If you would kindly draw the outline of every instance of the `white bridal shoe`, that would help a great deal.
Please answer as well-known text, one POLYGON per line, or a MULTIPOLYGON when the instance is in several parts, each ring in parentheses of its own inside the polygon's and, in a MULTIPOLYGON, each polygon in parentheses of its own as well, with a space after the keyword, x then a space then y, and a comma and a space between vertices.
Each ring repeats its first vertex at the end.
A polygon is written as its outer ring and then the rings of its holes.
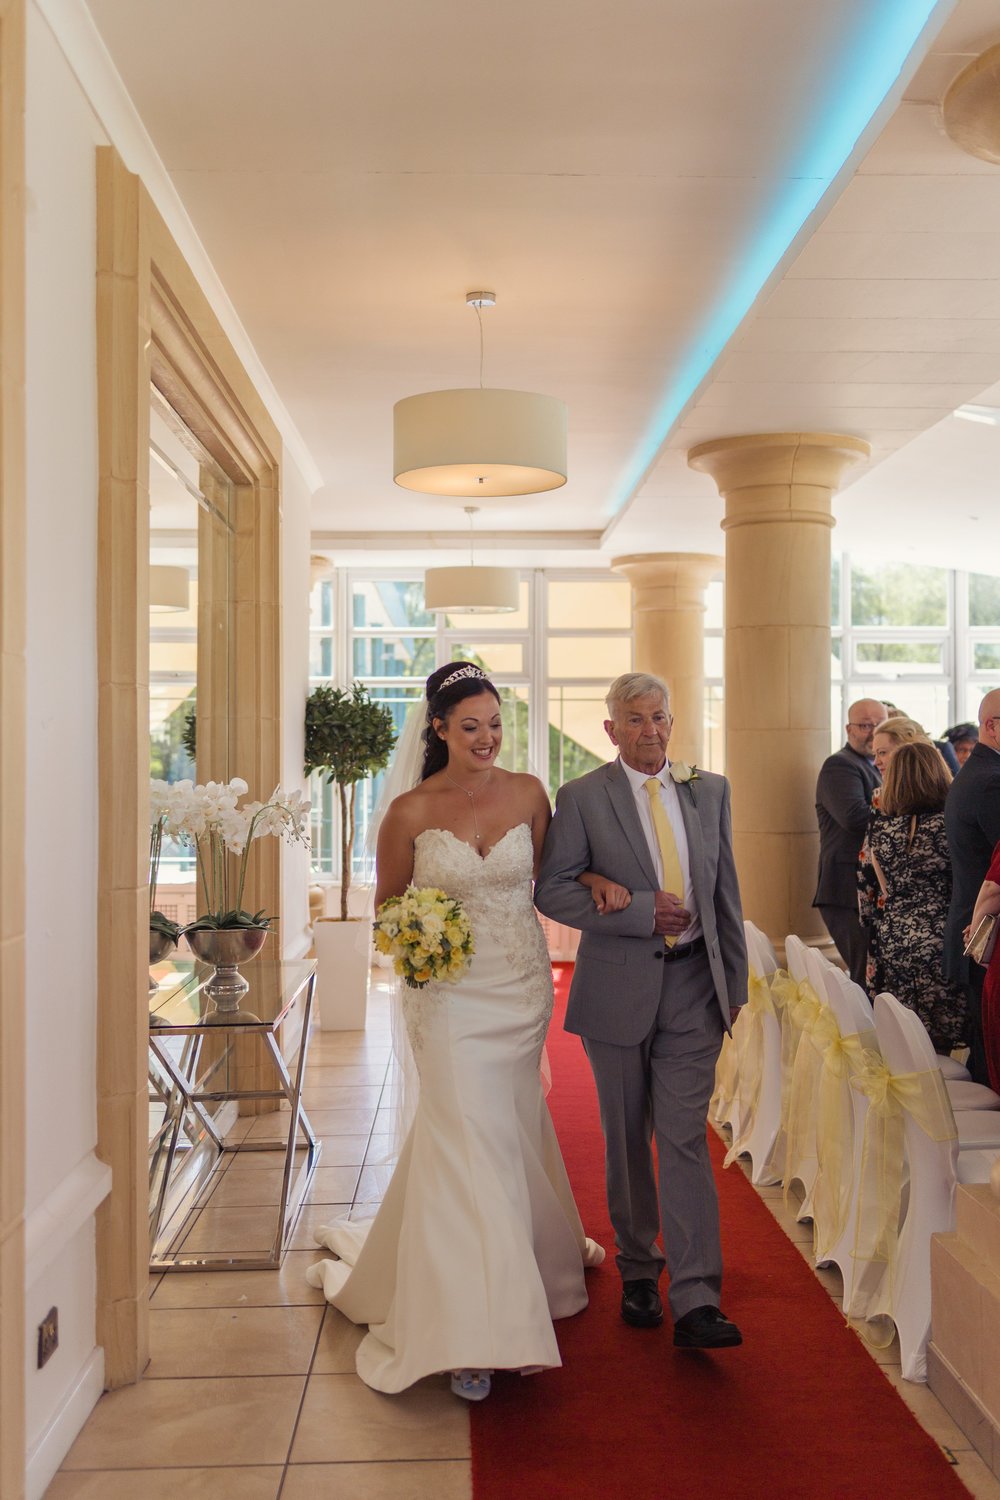
POLYGON ((491 1371, 472 1369, 463 1369, 452 1373, 451 1380, 451 1389, 455 1395, 470 1401, 481 1401, 489 1395, 491 1387, 491 1371))

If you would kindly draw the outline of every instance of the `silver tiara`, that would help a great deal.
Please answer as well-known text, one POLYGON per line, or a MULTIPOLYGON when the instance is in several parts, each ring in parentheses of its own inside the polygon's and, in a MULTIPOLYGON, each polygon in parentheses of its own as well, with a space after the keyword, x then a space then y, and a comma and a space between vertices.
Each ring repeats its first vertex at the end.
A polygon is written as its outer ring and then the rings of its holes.
POLYGON ((453 673, 440 684, 439 692, 461 679, 472 678, 487 680, 486 675, 482 670, 471 664, 462 667, 453 673))

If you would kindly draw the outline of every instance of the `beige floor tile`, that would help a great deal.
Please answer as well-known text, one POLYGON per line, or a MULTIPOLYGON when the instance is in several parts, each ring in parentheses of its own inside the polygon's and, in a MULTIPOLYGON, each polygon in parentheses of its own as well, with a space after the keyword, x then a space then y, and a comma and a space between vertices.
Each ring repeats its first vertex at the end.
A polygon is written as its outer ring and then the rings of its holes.
POLYGON ((207 1207, 199 1213, 180 1243, 185 1251, 221 1251, 250 1254, 271 1249, 277 1226, 276 1204, 273 1209, 257 1207, 207 1207))
POLYGON ((322 1292, 307 1285, 305 1274, 307 1267, 323 1256, 318 1247, 314 1250, 286 1252, 280 1269, 259 1271, 178 1272, 163 1275, 153 1305, 154 1309, 245 1306, 271 1306, 320 1305, 324 1300, 322 1292))
POLYGON ((375 1108, 379 1105, 383 1092, 382 1083, 349 1085, 345 1084, 317 1087, 311 1085, 304 1088, 303 1101, 311 1120, 314 1112, 329 1109, 359 1109, 375 1108))
POLYGON ((306 1204, 300 1213, 289 1243, 290 1250, 297 1251, 316 1250, 315 1232, 317 1228, 339 1218, 347 1217, 351 1204, 346 1202, 337 1204, 306 1204))
MULTIPOLYGON (((264 1170, 227 1173, 218 1184, 211 1198, 212 1208, 229 1207, 267 1206, 276 1207, 280 1194, 282 1171, 281 1167, 271 1167, 264 1170)), ((306 1201, 323 1202, 350 1202, 353 1198, 359 1175, 358 1167, 319 1167, 313 1173, 306 1201)))
POLYGON ((348 1203, 353 1200, 360 1175, 358 1166, 327 1166, 316 1168, 306 1198, 306 1203, 323 1204, 348 1203))
MULTIPOLYGON (((244 1148, 232 1154, 227 1169, 227 1173, 235 1173, 247 1170, 260 1171, 268 1171, 281 1170, 283 1166, 283 1155, 279 1152, 244 1148)), ((298 1171, 305 1161, 308 1149, 304 1146, 300 1146, 295 1149, 293 1164, 293 1173, 298 1171)))
POLYGON ((321 1145, 320 1163, 321 1167, 356 1166, 361 1167, 369 1150, 370 1135, 366 1132, 362 1133, 319 1137, 321 1145))
POLYGON ((213 1376, 295 1375, 309 1372, 323 1315, 321 1306, 281 1306, 196 1309, 152 1308, 150 1315, 150 1363, 146 1375, 154 1379, 213 1376))
POLYGON ((471 1466, 466 1460, 444 1461, 291 1465, 282 1490, 282 1500, 471 1500, 471 1466))
POLYGON ((368 1329, 354 1324, 336 1309, 328 1306, 323 1323, 311 1372, 313 1374, 353 1374, 355 1370, 355 1351, 368 1329))
POLYGON ((953 1455, 957 1462, 955 1472, 959 1478, 976 1500, 996 1500, 1000 1492, 1000 1481, 980 1456, 972 1449, 957 1451, 953 1455))
POLYGON ((169 1466, 182 1456, 191 1466, 236 1465, 261 1466, 285 1462, 304 1386, 303 1377, 244 1377, 232 1379, 148 1380, 103 1396, 64 1461, 65 1470, 146 1468, 155 1469, 169 1466))
POLYGON ((362 1170, 356 1192, 356 1201, 361 1202, 380 1202, 385 1195, 394 1169, 389 1165, 368 1165, 362 1170))
POLYGON ((307 1111, 314 1133, 320 1137, 371 1132, 376 1116, 375 1107, 327 1108, 307 1111))
POLYGON ((469 1458, 470 1452, 468 1408, 452 1395, 446 1377, 437 1375, 398 1395, 386 1396, 373 1391, 352 1375, 312 1375, 309 1380, 291 1456, 294 1463, 407 1459, 469 1458))
POLYGON ((95 1471, 57 1474, 45 1494, 45 1500, 136 1500, 140 1496, 145 1500, 276 1500, 283 1472, 280 1466, 273 1467, 177 1468, 154 1470, 95 1471))
POLYGON ((332 1087, 343 1085, 375 1085, 383 1083, 388 1069, 384 1063, 350 1063, 308 1064, 306 1071, 305 1086, 332 1087))
POLYGON ((899 1367, 888 1365, 883 1367, 883 1372, 897 1390, 924 1430, 940 1444, 953 1449, 960 1449, 969 1446, 969 1439, 964 1435, 938 1400, 925 1384, 919 1384, 903 1379, 899 1367))

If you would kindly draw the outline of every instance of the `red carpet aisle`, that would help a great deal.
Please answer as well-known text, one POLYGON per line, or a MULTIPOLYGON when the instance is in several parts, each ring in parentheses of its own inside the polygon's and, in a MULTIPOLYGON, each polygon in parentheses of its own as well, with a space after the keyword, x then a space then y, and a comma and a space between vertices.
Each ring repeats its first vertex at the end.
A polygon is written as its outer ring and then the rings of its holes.
POLYGON ((556 966, 557 1008, 548 1043, 555 1081, 549 1101, 585 1227, 610 1251, 604 1267, 587 1274, 592 1304, 585 1313, 557 1325, 564 1367, 532 1378, 499 1374, 490 1399, 472 1409, 473 1500, 633 1500, 787 1500, 941 1500, 968 1495, 951 1467, 865 1352, 801 1257, 736 1167, 724 1173, 716 1150, 727 1274, 723 1307, 742 1325, 745 1346, 713 1355, 673 1350, 668 1320, 660 1331, 629 1330, 618 1318, 619 1287, 603 1188, 602 1142, 590 1073, 578 1039, 562 1032, 561 1019, 571 968, 556 966))

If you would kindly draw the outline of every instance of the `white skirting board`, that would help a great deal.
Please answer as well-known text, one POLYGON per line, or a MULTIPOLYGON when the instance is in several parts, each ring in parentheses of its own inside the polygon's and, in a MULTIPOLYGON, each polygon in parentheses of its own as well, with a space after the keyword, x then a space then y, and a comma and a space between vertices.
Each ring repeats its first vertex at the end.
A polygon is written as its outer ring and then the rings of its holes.
POLYGON ((110 1192, 112 1179, 111 1168, 90 1152, 80 1160, 58 1186, 27 1217, 25 1229, 25 1282, 28 1289, 59 1255, 110 1192))
POLYGON ((39 1438, 27 1455, 25 1493, 26 1500, 41 1500, 69 1449, 104 1391, 104 1351, 97 1346, 93 1351, 39 1438))

